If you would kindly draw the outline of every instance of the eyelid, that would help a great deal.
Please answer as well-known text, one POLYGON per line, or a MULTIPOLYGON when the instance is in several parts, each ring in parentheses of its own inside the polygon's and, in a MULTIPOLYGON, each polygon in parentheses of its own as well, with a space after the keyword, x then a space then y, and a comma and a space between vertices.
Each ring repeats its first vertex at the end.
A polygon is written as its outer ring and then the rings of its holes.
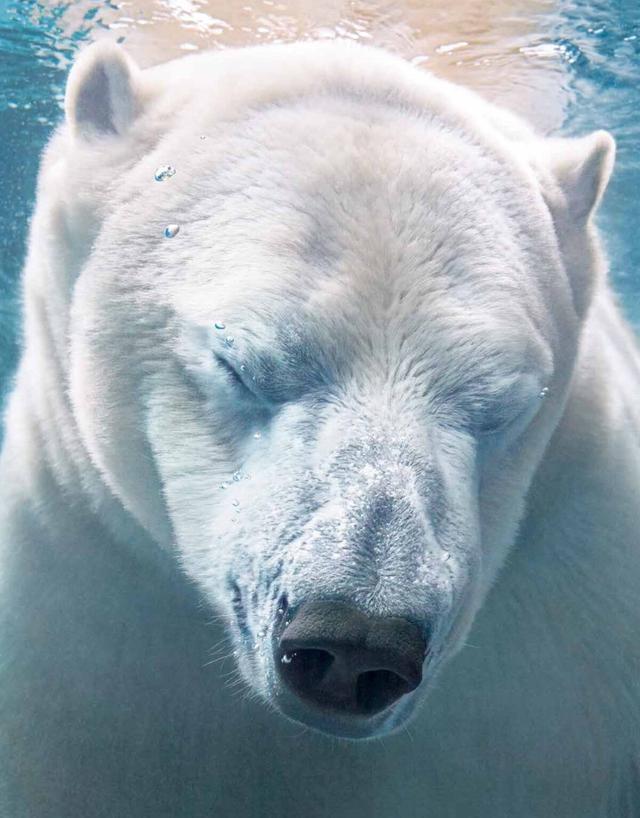
POLYGON ((497 434, 505 431, 516 424, 526 414, 530 407, 524 405, 516 414, 509 417, 504 417, 491 424, 480 425, 479 430, 480 434, 487 435, 497 434))
POLYGON ((245 382, 236 369, 227 359, 217 353, 213 353, 216 361, 232 380, 244 389, 250 392, 253 392, 245 382))
POLYGON ((493 395, 472 402, 468 409, 469 413, 467 417, 478 435, 489 436, 502 433, 517 427, 526 425, 537 413, 540 393, 544 382, 538 373, 529 371, 519 374, 507 387, 500 390, 494 389, 493 395))
POLYGON ((272 411, 273 407, 273 403, 268 400, 260 388, 259 384, 253 383, 256 379, 253 377, 247 378, 243 377, 235 366, 223 355, 214 351, 213 356, 216 364, 225 371, 227 378, 235 384, 236 388, 244 393, 247 398, 251 399, 256 409, 272 411))
POLYGON ((526 428, 536 415, 542 404, 539 398, 539 389, 538 392, 520 406, 519 410, 509 416, 505 416, 502 422, 498 422, 491 427, 481 429, 480 432, 483 436, 488 436, 507 432, 513 429, 526 428))

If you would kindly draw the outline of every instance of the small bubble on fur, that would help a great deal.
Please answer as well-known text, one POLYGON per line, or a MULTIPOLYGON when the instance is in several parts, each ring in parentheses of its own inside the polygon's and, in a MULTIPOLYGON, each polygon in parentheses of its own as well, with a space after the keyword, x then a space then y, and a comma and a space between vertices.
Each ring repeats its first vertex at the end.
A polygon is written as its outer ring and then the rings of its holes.
POLYGON ((180 230, 180 226, 177 224, 168 224, 164 230, 164 234, 165 238, 173 238, 178 234, 180 230))

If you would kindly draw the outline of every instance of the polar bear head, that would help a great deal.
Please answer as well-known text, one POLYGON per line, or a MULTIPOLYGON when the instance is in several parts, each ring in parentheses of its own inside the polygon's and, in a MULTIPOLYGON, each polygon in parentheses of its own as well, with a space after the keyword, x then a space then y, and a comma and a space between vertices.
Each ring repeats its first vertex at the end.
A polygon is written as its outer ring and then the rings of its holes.
POLYGON ((542 140, 516 119, 464 91, 376 50, 341 44, 299 44, 199 55, 141 72, 116 46, 101 44, 88 49, 71 72, 66 101, 67 119, 45 157, 36 229, 49 218, 49 247, 68 306, 60 332, 67 349, 69 394, 82 445, 119 502, 164 548, 174 549, 183 568, 227 620, 240 669, 251 687, 287 715, 329 733, 352 737, 380 736, 407 721, 443 663, 459 648, 516 535, 526 493, 559 418, 569 389, 582 324, 601 269, 590 218, 610 174, 614 143, 602 131, 580 140, 542 140))

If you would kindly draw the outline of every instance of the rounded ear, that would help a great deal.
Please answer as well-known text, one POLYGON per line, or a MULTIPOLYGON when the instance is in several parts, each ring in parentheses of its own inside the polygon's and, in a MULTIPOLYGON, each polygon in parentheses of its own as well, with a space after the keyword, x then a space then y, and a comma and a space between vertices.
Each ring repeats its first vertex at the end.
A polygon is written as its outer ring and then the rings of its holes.
POLYGON ((141 109, 141 100, 139 89, 140 70, 121 48, 109 41, 101 41, 90 46, 81 53, 71 71, 66 87, 65 104, 66 117, 72 131, 77 137, 89 137, 93 135, 124 135, 141 109))
POLYGON ((606 266, 596 232, 590 227, 590 219, 597 209, 612 172, 615 154, 615 141, 608 132, 601 130, 580 138, 550 138, 534 140, 526 145, 528 157, 540 183, 543 195, 553 220, 560 249, 568 275, 576 313, 581 318, 586 315, 598 278, 605 274, 606 266))
POLYGON ((599 130, 581 138, 562 138, 545 140, 546 164, 554 177, 563 197, 566 210, 571 220, 578 225, 586 223, 597 208, 608 183, 613 167, 615 155, 615 141, 609 133, 603 130, 599 130))

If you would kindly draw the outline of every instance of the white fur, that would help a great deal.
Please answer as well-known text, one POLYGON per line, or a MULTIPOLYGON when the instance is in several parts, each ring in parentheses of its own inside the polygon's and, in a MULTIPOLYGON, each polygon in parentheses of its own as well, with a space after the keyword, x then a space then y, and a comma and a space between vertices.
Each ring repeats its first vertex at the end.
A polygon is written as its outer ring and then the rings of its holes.
POLYGON ((542 140, 515 117, 379 51, 336 43, 265 47, 193 56, 141 72, 113 45, 94 46, 81 57, 69 80, 67 119, 44 154, 24 282, 25 350, 10 404, 0 469, 2 498, 0 616, 0 808, 13 818, 55 816, 264 816, 292 811, 309 816, 624 818, 640 811, 637 737, 640 728, 639 355, 613 300, 591 218, 611 172, 614 141, 603 131, 580 140, 542 140), (433 649, 421 688, 362 732, 362 738, 397 732, 380 742, 338 743, 288 722, 279 710, 300 719, 274 672, 270 643, 282 593, 293 606, 309 598, 343 598, 371 613, 406 616, 433 630, 433 649), (256 701, 232 697, 224 675, 236 664, 256 701), (178 171, 170 180, 154 182, 154 170, 170 162, 178 171), (217 356, 226 356, 250 388, 239 387, 217 356), (233 594, 241 594, 247 621, 239 628, 233 594), (220 664, 207 665, 208 649, 219 639, 220 664), (162 237, 169 223, 181 225, 175 239, 162 237))

